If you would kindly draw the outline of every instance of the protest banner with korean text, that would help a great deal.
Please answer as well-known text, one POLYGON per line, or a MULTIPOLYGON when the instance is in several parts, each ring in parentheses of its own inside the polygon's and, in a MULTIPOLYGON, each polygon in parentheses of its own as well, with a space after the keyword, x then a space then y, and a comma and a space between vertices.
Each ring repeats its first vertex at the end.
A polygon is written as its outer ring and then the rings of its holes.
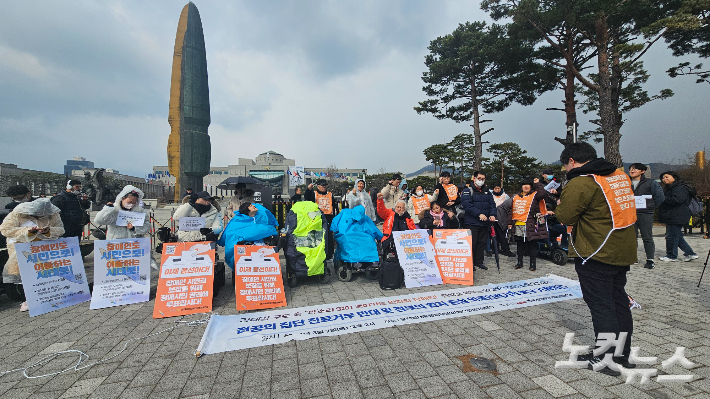
POLYGON ((472 253, 472 239, 470 230, 461 229, 463 230, 434 229, 432 239, 436 252, 436 258, 444 284, 474 285, 474 273, 472 253))
POLYGON ((94 284, 90 309, 96 309, 145 302, 149 301, 150 285, 150 238, 133 238, 126 239, 94 241, 94 284))
POLYGON ((430 240, 427 230, 410 230, 406 231, 396 231, 392 232, 400 265, 404 271, 406 288, 444 284, 436 261, 436 256, 434 248, 430 240))
POLYGON ((161 262, 160 275, 156 295, 153 318, 161 318, 200 313, 206 313, 212 310, 215 253, 215 242, 179 242, 177 243, 164 243, 161 262))
POLYGON ((235 245, 235 282, 236 304, 238 311, 260 309, 265 309, 286 306, 286 301, 280 264, 278 253, 275 253, 272 247, 264 246, 251 246, 235 245))
POLYGON ((15 243, 18 263, 30 316, 32 317, 87 301, 91 299, 84 266, 77 237, 69 237, 50 241, 36 241, 28 243, 15 243))

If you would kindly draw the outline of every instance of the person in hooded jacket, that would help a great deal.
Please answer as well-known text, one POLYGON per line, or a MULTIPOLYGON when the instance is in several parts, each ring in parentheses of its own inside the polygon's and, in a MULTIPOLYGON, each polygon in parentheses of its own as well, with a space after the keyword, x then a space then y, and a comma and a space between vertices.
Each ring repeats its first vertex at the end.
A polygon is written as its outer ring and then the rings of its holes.
POLYGON ((529 271, 536 271, 536 259, 538 251, 538 243, 543 240, 549 238, 545 218, 547 213, 544 200, 548 197, 543 185, 542 185, 537 178, 532 182, 523 182, 521 185, 521 192, 513 197, 512 202, 512 211, 510 215, 510 219, 507 223, 509 229, 514 228, 514 234, 517 247, 517 253, 518 261, 514 269, 521 269, 523 266, 523 258, 526 253, 529 257, 529 271))
POLYGON ((393 243, 392 232, 396 231, 416 230, 416 226, 410 216, 406 211, 406 203, 402 200, 397 201, 393 210, 386 207, 382 193, 378 193, 377 200, 377 211, 379 215, 384 221, 383 228, 382 247, 383 251, 388 251, 393 243))
POLYGON ((459 229, 459 224, 458 219, 453 212, 442 209, 437 202, 431 202, 430 209, 422 210, 419 216, 419 228, 428 230, 441 229, 459 229))
POLYGON ((174 213, 173 218, 178 224, 181 217, 202 217, 206 218, 205 227, 197 231, 177 231, 177 237, 179 242, 217 241, 217 236, 222 232, 223 228, 222 216, 212 204, 212 198, 209 193, 205 191, 201 191, 196 194, 196 199, 180 206, 174 213))
POLYGON ((437 189, 432 195, 425 194, 422 185, 417 185, 409 197, 406 210, 411 216, 415 224, 419 224, 420 220, 419 215, 424 211, 431 209, 431 203, 437 201, 439 192, 437 189))
POLYGON ((376 220, 376 215, 374 207, 369 193, 365 189, 365 180, 359 179, 355 182, 354 189, 347 193, 346 199, 349 208, 352 209, 359 205, 363 206, 365 211, 365 215, 368 216, 374 223, 376 220))
POLYGON ((32 194, 30 190, 26 186, 22 185, 17 185, 15 186, 9 187, 6 193, 7 196, 12 198, 12 201, 5 205, 5 209, 11 210, 15 207, 21 203, 28 202, 32 201, 32 194))
POLYGON ((465 213, 463 227, 472 231, 472 250, 474 266, 487 271, 487 267, 484 264, 484 254, 487 241, 490 234, 490 225, 496 221, 497 211, 493 196, 485 184, 486 175, 480 171, 475 171, 472 180, 474 184, 461 192, 461 205, 465 213))
POLYGON ((107 203, 103 208, 96 216, 94 222, 98 225, 107 225, 106 239, 110 240, 115 239, 121 239, 143 237, 148 233, 150 228, 148 212, 140 206, 140 201, 144 197, 144 193, 139 189, 131 185, 126 185, 117 196, 114 203, 107 203), (135 226, 129 222, 126 226, 120 226, 116 225, 118 214, 120 210, 137 213, 142 213, 144 216, 144 221, 142 226, 135 226))
MULTIPOLYGON (((42 240, 55 240, 63 236, 64 230, 60 214, 60 209, 52 204, 49 198, 41 198, 34 201, 18 204, 9 215, 7 215, 0 226, 0 233, 7 238, 7 249, 9 258, 5 265, 3 272, 3 283, 10 284, 22 284, 18 261, 14 243, 25 243, 42 240)), ((21 306, 21 311, 29 310, 25 301, 21 306)))
POLYGON ((89 223, 90 219, 86 211, 90 206, 90 202, 88 201, 86 195, 81 194, 82 185, 81 181, 75 180, 69 180, 66 187, 66 190, 59 193, 51 199, 52 204, 60 209, 60 215, 65 231, 63 237, 81 237, 84 226, 89 223))
POLYGON ((685 256, 683 261, 691 261, 698 258, 698 256, 689 245, 683 237, 683 227, 690 222, 691 214, 690 210, 688 206, 691 199, 690 189, 685 183, 681 181, 678 174, 672 171, 668 171, 661 174, 660 179, 665 184, 664 193, 665 198, 659 207, 659 222, 666 224, 666 256, 658 259, 665 262, 674 262, 678 261, 678 249, 682 250, 685 256))
POLYGON ((242 183, 238 183, 235 188, 235 194, 230 200, 229 204, 225 209, 224 214, 229 221, 239 209, 242 204, 247 202, 252 203, 254 202, 254 190, 248 189, 246 188, 246 184, 242 183))

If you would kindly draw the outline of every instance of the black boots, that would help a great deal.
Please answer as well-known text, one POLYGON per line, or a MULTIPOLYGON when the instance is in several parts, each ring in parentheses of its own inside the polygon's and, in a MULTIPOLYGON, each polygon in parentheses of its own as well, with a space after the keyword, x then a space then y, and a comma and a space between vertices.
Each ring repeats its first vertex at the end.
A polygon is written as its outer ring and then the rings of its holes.
POLYGON ((519 269, 523 268, 523 252, 519 250, 518 251, 518 261, 516 265, 515 264, 515 269, 519 269))
POLYGON ((529 270, 532 271, 536 271, 536 258, 532 257, 530 259, 530 265, 529 270))

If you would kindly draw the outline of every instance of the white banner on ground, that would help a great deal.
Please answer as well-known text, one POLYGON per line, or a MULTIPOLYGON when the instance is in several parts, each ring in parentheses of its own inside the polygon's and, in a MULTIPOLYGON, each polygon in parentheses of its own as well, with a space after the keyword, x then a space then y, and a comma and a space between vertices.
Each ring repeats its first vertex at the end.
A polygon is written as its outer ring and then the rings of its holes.
POLYGON ((392 232, 400 265, 404 271, 406 288, 411 288, 423 286, 439 285, 443 283, 439 268, 436 261, 436 253, 434 247, 429 238, 428 230, 409 230, 407 231, 398 231, 392 232))
POLYGON ((289 186, 292 187, 305 184, 305 179, 304 167, 300 166, 289 166, 289 186))
POLYGON ((549 303, 582 297, 579 282, 554 275, 539 278, 484 286, 445 290, 398 296, 321 305, 292 309, 286 309, 229 316, 212 316, 197 350, 199 354, 209 354, 275 344, 318 337, 339 335, 401 325, 473 315, 549 303))
POLYGON ((91 302, 90 309, 98 309, 149 301, 150 285, 150 238, 134 238, 128 239, 94 241, 94 285, 91 302))
POLYGON ((29 243, 16 243, 15 247, 24 290, 31 317, 39 315, 91 300, 84 266, 77 237, 70 237, 49 241, 37 241, 29 243))

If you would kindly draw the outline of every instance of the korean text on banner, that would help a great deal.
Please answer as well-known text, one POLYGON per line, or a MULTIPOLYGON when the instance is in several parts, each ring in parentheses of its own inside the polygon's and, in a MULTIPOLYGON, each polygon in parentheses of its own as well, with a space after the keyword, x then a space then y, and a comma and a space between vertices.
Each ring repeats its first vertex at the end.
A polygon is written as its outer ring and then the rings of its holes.
POLYGON ((553 275, 540 278, 482 286, 423 292, 422 293, 310 306, 301 308, 282 309, 228 316, 212 315, 197 350, 198 354, 209 354, 275 344, 318 337, 333 336, 403 325, 468 316, 580 298, 582 298, 579 282, 553 275))
POLYGON ((15 245, 20 272, 30 315, 32 317, 91 300, 82 258, 77 237, 69 237, 51 241, 37 241, 29 243, 16 243, 15 245))
POLYGON ((153 317, 160 318, 200 313, 206 313, 212 310, 215 253, 215 242, 180 242, 178 243, 164 243, 161 262, 160 275, 156 295, 153 317))
POLYGON ((300 166, 289 166, 289 186, 292 187, 305 184, 304 178, 305 174, 304 171, 304 167, 300 166))
POLYGON ((150 285, 150 238, 117 239, 116 240, 94 241, 94 285, 90 309, 96 309, 145 302, 149 301, 150 285))
POLYGON ((264 246, 248 246, 236 245, 234 250, 235 258, 235 278, 236 306, 238 311, 260 309, 265 309, 286 306, 286 301, 278 253, 275 253, 272 247, 264 246))
POLYGON ((180 231, 199 231, 200 229, 205 227, 206 221, 206 217, 182 217, 179 219, 179 223, 178 227, 180 231))
POLYGON ((403 268, 405 276, 405 284, 407 288, 444 284, 436 261, 436 257, 434 247, 429 238, 427 230, 410 230, 392 232, 400 265, 403 268))
POLYGON ((459 230, 437 229, 433 231, 432 241, 436 251, 436 257, 443 281, 446 284, 474 285, 474 273, 472 253, 472 239, 470 230, 459 230))
POLYGON ((146 217, 146 213, 136 212, 132 212, 120 210, 118 212, 116 223, 117 226, 127 226, 128 221, 135 226, 143 226, 146 217))

